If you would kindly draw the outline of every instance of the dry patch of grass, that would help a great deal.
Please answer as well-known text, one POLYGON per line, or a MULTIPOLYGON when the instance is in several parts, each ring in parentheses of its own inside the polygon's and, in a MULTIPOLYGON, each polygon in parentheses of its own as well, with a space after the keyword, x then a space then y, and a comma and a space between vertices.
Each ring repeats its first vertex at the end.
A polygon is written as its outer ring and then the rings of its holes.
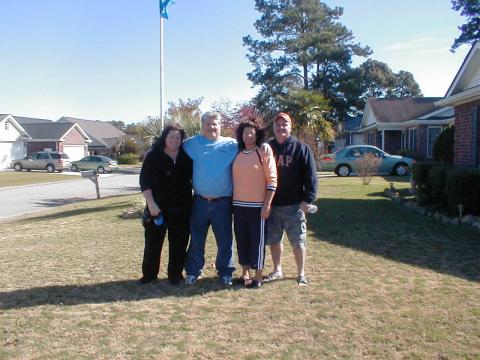
POLYGON ((39 172, 33 171, 29 172, 25 171, 19 172, 12 172, 0 171, 0 188, 3 187, 17 186, 34 184, 54 182, 72 180, 78 180, 78 177, 54 173, 39 172))
POLYGON ((381 196, 382 190, 389 185, 383 178, 374 177, 370 186, 363 186, 358 178, 329 178, 320 180, 319 213, 309 217, 309 237, 307 267, 311 287, 297 288, 292 252, 287 246, 284 260, 285 280, 267 284, 259 290, 249 290, 238 287, 226 289, 218 285, 213 266, 215 251, 214 240, 210 233, 207 243, 207 265, 205 277, 194 287, 170 287, 166 279, 165 265, 167 249, 164 250, 161 278, 159 282, 145 286, 137 285, 143 249, 142 227, 137 220, 122 220, 117 217, 121 210, 133 204, 135 196, 119 197, 64 206, 59 211, 41 214, 29 219, 0 224, 0 359, 90 358, 103 359, 223 358, 230 359, 396 358, 441 359, 478 358, 480 354, 480 294, 478 257, 480 240, 477 233, 469 229, 444 225, 395 205, 381 196))

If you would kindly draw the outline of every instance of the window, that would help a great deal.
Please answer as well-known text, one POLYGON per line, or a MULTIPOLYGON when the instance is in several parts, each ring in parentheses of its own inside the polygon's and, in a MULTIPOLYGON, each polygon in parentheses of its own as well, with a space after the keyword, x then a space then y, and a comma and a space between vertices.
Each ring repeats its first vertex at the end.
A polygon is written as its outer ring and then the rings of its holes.
POLYGON ((360 157, 362 156, 364 152, 364 148, 362 147, 358 147, 350 150, 346 155, 348 157, 360 157))
POLYGON ((47 153, 38 153, 36 158, 37 160, 42 159, 49 159, 49 157, 47 153))
POLYGON ((408 129, 408 149, 415 151, 416 149, 416 132, 417 134, 416 128, 412 128, 408 129))

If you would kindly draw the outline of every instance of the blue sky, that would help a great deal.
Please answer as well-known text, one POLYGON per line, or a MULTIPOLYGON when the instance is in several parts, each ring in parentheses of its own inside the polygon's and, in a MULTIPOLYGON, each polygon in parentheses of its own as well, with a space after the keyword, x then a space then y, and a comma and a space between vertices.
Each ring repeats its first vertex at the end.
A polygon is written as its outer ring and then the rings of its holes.
MULTIPOLYGON (((127 123, 135 122, 159 113, 159 21, 158 0, 0 0, 0 113, 55 119, 64 116, 103 120, 121 120, 127 123)), ((254 0, 176 0, 176 4, 169 7, 170 19, 164 22, 164 34, 165 100, 205 97, 203 110, 207 110, 211 102, 224 98, 234 102, 247 100, 256 94, 245 74, 252 69, 245 56, 247 51, 242 45, 242 37, 248 34, 255 35, 253 23, 260 15, 254 10, 254 0)), ((385 62, 395 71, 404 70, 412 72, 425 96, 443 96, 465 57, 468 47, 462 46, 454 55, 448 50, 458 33, 457 27, 466 20, 451 8, 451 0, 325 0, 329 6, 342 6, 345 12, 340 21, 352 31, 357 41, 372 48, 374 52, 371 58, 385 62)))

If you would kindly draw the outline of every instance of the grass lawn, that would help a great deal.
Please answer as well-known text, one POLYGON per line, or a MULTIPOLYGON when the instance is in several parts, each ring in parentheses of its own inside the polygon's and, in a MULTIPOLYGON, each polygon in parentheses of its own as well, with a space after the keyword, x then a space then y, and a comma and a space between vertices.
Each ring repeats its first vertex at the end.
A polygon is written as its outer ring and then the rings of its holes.
POLYGON ((4 171, 0 171, 0 187, 5 187, 26 185, 33 184, 53 182, 63 181, 70 180, 78 180, 78 177, 66 175, 55 173, 50 173, 33 171, 11 172, 4 171))
MULTIPOLYGON (((0 224, 0 359, 218 359, 357 359, 480 359, 480 235, 469 227, 445 225, 396 205, 382 196, 383 189, 398 178, 374 178, 369 186, 362 185, 359 178, 320 178, 319 213, 309 216, 309 234, 307 270, 311 286, 299 288, 296 284, 292 251, 287 246, 284 257, 286 279, 265 285, 259 290, 220 287, 214 277, 214 239, 208 238, 206 276, 194 287, 170 287, 166 280, 165 261, 162 265, 160 282, 145 286, 137 285, 143 249, 142 229, 138 220, 120 220, 118 214, 133 203, 138 196, 118 197, 68 205, 34 217, 0 224)), ((401 182, 396 187, 407 187, 407 182, 401 182)), ((269 257, 265 267, 272 269, 269 257)))

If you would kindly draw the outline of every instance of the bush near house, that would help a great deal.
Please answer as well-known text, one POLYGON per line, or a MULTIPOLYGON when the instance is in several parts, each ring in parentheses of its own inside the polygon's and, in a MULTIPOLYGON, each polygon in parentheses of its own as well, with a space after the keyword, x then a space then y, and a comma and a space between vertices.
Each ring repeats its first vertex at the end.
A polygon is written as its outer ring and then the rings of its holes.
POLYGON ((122 154, 118 156, 118 160, 117 158, 119 164, 125 164, 129 165, 136 164, 139 160, 138 155, 137 155, 133 153, 125 153, 127 154, 122 154))
POLYGON ((433 147, 433 154, 434 160, 450 164, 453 164, 454 154, 454 135, 455 129, 453 125, 444 129, 438 136, 435 140, 433 147))
POLYGON ((465 214, 480 215, 480 171, 476 170, 462 169, 451 169, 447 174, 445 192, 449 209, 456 210, 459 204, 463 205, 465 214))
POLYGON ((480 171, 470 169, 454 168, 443 163, 420 162, 415 164, 412 169, 413 180, 417 187, 417 202, 421 205, 432 205, 447 209, 453 213, 458 213, 458 205, 463 205, 464 210, 464 214, 480 215, 480 171))
POLYGON ((436 165, 432 162, 418 162, 413 165, 411 170, 413 179, 417 187, 417 201, 420 205, 424 205, 428 204, 432 202, 431 195, 431 190, 430 185, 428 179, 428 173, 431 168, 436 165))

